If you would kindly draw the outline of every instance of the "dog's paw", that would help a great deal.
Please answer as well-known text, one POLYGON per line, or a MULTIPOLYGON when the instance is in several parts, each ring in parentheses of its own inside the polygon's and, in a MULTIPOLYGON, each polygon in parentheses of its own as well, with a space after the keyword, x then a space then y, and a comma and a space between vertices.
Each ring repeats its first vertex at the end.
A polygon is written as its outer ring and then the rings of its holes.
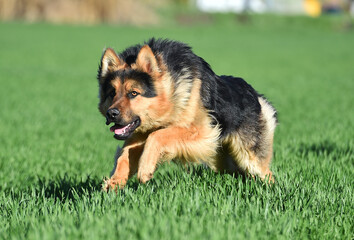
POLYGON ((274 184, 275 182, 274 176, 273 175, 271 171, 269 171, 265 176, 263 180, 269 184, 274 184))
POLYGON ((153 172, 146 172, 148 173, 143 172, 142 173, 138 173, 138 176, 137 177, 140 182, 144 184, 151 179, 152 179, 153 175, 153 172))
POLYGON ((156 164, 141 164, 139 167, 137 174, 137 178, 140 182, 144 184, 148 181, 153 178, 153 175, 156 169, 156 164))
POLYGON ((109 192, 111 190, 115 190, 116 188, 116 183, 110 179, 106 178, 102 181, 104 181, 102 184, 102 191, 107 192, 109 192))
POLYGON ((108 179, 106 178, 103 183, 102 186, 102 191, 107 192, 111 190, 113 190, 117 192, 118 189, 123 189, 126 184, 127 180, 128 179, 118 179, 112 178, 108 179))

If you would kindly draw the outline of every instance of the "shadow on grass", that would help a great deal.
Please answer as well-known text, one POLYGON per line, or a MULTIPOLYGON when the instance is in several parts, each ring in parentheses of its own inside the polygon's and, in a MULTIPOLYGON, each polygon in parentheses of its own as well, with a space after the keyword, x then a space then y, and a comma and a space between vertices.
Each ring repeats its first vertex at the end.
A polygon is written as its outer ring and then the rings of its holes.
POLYGON ((26 180, 26 183, 18 185, 19 184, 9 184, 11 187, 0 188, 0 191, 11 197, 13 199, 17 199, 21 202, 29 200, 26 198, 52 199, 56 202, 60 202, 63 203, 67 201, 75 201, 84 197, 90 199, 99 192, 101 192, 101 187, 102 179, 97 177, 93 178, 89 176, 83 179, 81 177, 64 175, 65 176, 58 176, 50 179, 43 177, 28 176, 26 180))
POLYGON ((310 144, 306 144, 304 143, 300 144, 297 151, 300 156, 310 156, 308 155, 323 156, 334 155, 334 158, 338 158, 349 155, 353 154, 353 147, 352 149, 349 145, 342 147, 340 147, 335 143, 327 140, 316 143, 310 144))
POLYGON ((48 180, 41 178, 38 179, 38 187, 43 191, 46 198, 53 198, 57 201, 64 202, 70 200, 74 201, 77 198, 83 196, 91 198, 92 194, 96 192, 101 190, 102 179, 96 178, 92 178, 89 176, 84 180, 80 178, 65 175, 62 177, 56 177, 56 179, 48 181, 48 180))
MULTIPOLYGON (((221 177, 226 181, 233 181, 235 184, 240 181, 244 184, 258 183, 258 181, 253 181, 249 178, 241 174, 215 173, 210 169, 202 165, 198 166, 190 166, 186 168, 175 168, 171 170, 165 171, 159 176, 156 176, 145 185, 139 183, 135 176, 134 178, 129 180, 125 188, 128 188, 130 193, 133 192, 140 192, 139 188, 149 188, 156 192, 164 190, 165 188, 177 183, 178 184, 184 184, 185 181, 194 181, 198 178, 197 182, 205 182, 209 183, 211 189, 214 186, 216 181, 221 177), (175 171, 186 171, 187 175, 179 174, 175 171), (230 178, 226 176, 232 176, 230 178)), ((93 195, 97 195, 97 193, 101 193, 102 178, 89 176, 83 179, 81 177, 64 175, 65 176, 57 176, 56 178, 49 180, 46 178, 38 178, 37 186, 35 188, 46 198, 64 203, 70 201, 74 202, 82 198, 92 198, 93 195)), ((118 190, 120 195, 124 195, 128 193, 122 189, 122 191, 118 190)), ((265 184, 259 180, 259 181, 260 186, 265 184)))

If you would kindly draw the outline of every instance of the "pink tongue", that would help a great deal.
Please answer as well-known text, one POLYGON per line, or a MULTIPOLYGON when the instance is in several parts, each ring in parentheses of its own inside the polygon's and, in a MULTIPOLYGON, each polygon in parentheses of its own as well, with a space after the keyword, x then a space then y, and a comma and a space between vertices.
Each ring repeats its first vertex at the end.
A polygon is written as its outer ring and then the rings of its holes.
POLYGON ((113 132, 114 130, 114 133, 118 135, 122 135, 123 134, 125 129, 127 129, 129 125, 126 126, 122 128, 120 128, 114 129, 114 125, 113 128, 112 126, 110 130, 113 132))

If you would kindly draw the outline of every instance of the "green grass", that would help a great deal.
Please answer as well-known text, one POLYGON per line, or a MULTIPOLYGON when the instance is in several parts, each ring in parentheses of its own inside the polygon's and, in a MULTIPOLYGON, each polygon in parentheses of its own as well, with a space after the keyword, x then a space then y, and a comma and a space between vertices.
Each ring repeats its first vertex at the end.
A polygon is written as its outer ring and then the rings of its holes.
POLYGON ((337 20, 293 18, 283 20, 267 18, 264 24, 259 17, 245 26, 233 23, 178 27, 158 27, 144 28, 105 26, 57 26, 44 24, 0 23, 0 239, 244 239, 353 239, 354 133, 354 33, 336 28, 337 20), (220 74, 230 74, 243 77, 259 91, 267 96, 279 111, 280 124, 276 131, 272 169, 278 182, 270 187, 258 181, 244 180, 214 173, 202 167, 191 167, 188 171, 174 163, 164 165, 156 172, 153 180, 144 185, 138 184, 136 178, 131 179, 125 189, 116 193, 101 193, 100 186, 103 177, 108 175, 113 165, 113 157, 117 143, 113 138, 98 111, 96 71, 103 47, 110 46, 119 51, 153 36, 171 38, 186 42, 220 74))

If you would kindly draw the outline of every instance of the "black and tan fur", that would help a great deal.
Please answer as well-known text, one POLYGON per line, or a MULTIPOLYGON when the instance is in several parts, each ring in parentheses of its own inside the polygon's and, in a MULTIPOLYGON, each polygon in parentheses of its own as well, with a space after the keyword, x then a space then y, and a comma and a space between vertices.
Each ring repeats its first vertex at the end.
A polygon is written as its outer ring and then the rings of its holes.
POLYGON ((271 179, 272 173, 269 168, 272 156, 273 135, 277 123, 275 110, 265 98, 257 93, 253 88, 242 79, 229 76, 217 76, 203 59, 195 55, 187 45, 176 41, 151 39, 143 45, 137 45, 129 48, 117 55, 111 48, 106 49, 102 57, 98 74, 100 97, 99 110, 107 119, 107 124, 114 123, 112 129, 117 139, 125 140, 125 144, 117 156, 117 163, 110 179, 105 182, 104 189, 119 187, 124 187, 128 179, 136 173, 139 180, 144 183, 151 179, 158 164, 175 159, 185 162, 204 163, 215 171, 237 173, 271 179))

